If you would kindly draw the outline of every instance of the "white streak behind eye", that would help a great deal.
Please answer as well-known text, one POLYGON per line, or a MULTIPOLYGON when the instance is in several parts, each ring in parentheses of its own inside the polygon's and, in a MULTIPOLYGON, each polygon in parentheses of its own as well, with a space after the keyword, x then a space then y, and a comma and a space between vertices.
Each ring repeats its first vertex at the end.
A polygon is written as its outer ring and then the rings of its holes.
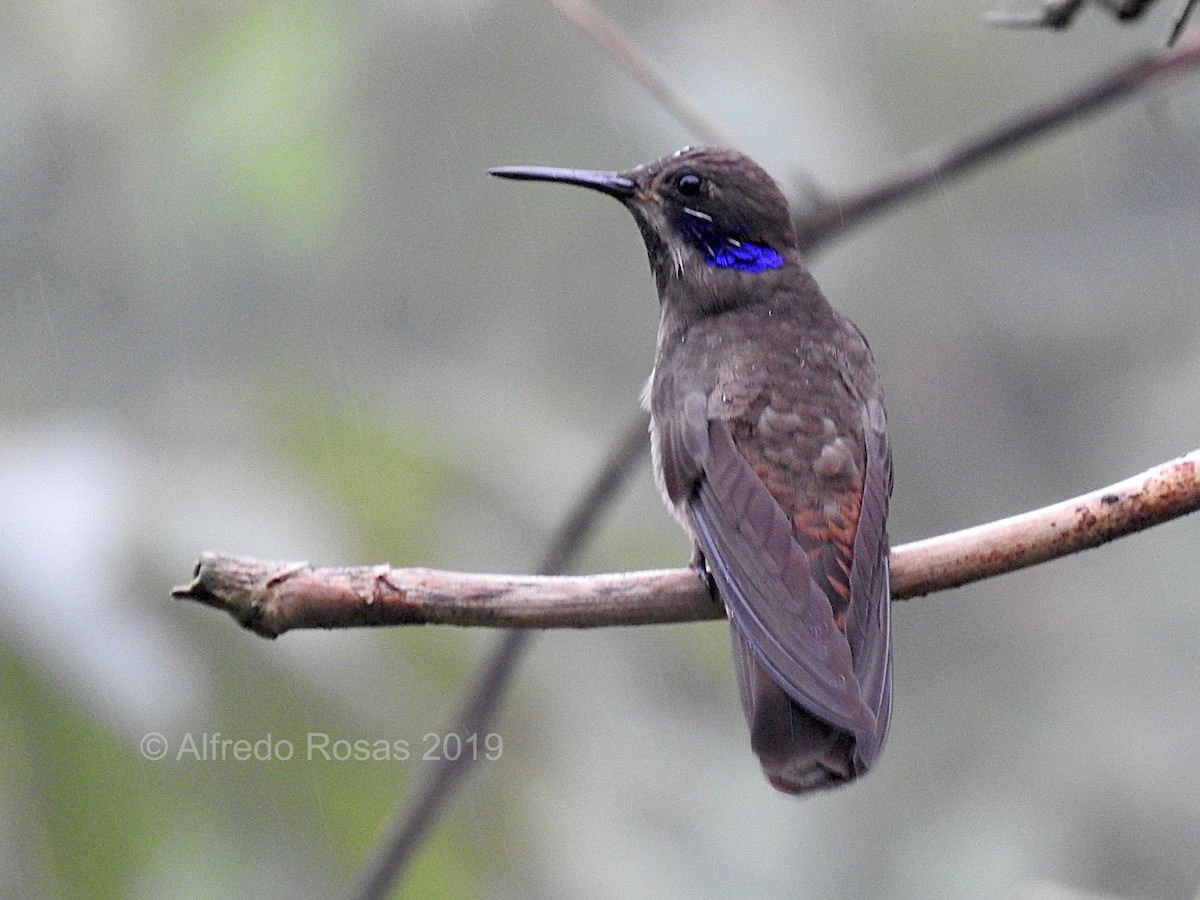
POLYGON ((684 207, 683 212, 688 215, 711 223, 713 220, 712 216, 701 211, 688 207, 684 207))

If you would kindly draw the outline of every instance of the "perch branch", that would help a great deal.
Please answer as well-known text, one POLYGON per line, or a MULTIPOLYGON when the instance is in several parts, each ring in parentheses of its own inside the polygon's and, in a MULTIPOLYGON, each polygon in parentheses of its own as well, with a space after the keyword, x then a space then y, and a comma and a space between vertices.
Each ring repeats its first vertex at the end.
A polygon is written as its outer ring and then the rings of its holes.
MULTIPOLYGON (((277 563, 204 553, 191 583, 173 589, 172 596, 223 609, 254 633, 272 638, 294 628, 337 628, 386 625, 447 624, 512 628, 589 627, 696 621, 723 617, 723 608, 711 600, 703 583, 688 569, 582 576, 497 576, 382 566, 347 568, 317 568, 301 563, 277 563)), ((893 548, 891 562, 894 599, 904 599, 954 587, 1078 552, 1200 509, 1200 449, 1117 484, 1028 513, 893 548)))

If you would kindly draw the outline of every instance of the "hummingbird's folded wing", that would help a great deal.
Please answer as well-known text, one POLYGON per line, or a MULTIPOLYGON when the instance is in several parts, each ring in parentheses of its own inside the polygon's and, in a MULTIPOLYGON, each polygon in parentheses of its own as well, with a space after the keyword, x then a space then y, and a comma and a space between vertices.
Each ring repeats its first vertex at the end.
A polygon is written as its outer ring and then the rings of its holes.
POLYGON ((850 598, 846 619, 846 631, 863 700, 876 716, 877 724, 871 740, 859 739, 857 751, 865 766, 870 766, 883 745, 889 725, 892 693, 891 676, 890 615, 891 600, 886 525, 889 498, 892 484, 892 469, 882 404, 874 400, 867 403, 865 428, 866 462, 863 491, 853 548, 853 564, 849 574, 850 598))
MULTIPOLYGON (((734 626, 767 671, 799 705, 830 724, 853 733, 858 741, 870 741, 877 732, 876 712, 864 700, 851 642, 835 623, 830 601, 813 578, 809 560, 794 534, 790 522, 768 490, 738 450, 724 421, 707 421, 707 445, 700 476, 687 507, 695 534, 734 626)), ((871 625, 861 613, 854 616, 857 640, 871 625)), ((874 680, 879 659, 860 674, 874 680)))

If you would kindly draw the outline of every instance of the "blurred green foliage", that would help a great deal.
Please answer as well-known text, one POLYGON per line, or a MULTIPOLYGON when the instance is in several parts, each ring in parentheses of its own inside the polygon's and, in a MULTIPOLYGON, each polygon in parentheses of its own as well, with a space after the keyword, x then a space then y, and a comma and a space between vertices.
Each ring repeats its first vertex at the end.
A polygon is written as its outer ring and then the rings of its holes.
POLYGON ((302 472, 334 499, 353 528, 366 560, 430 560, 443 540, 439 515, 449 497, 470 487, 470 477, 454 468, 452 447, 421 423, 410 420, 399 422, 357 400, 335 397, 317 388, 295 385, 268 389, 265 405, 272 443, 302 472))
POLYGON ((282 233, 312 234, 344 207, 348 177, 347 148, 339 112, 351 49, 352 30, 341 6, 316 0, 289 2, 247 3, 238 14, 192 32, 168 81, 189 142, 230 202, 261 217, 282 233))

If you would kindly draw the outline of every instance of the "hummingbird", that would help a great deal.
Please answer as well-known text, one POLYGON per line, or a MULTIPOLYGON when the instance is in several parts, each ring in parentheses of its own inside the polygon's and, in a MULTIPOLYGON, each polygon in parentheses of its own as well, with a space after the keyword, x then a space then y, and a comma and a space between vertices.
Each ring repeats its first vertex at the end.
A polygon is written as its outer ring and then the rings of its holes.
POLYGON ((831 306, 800 259, 786 197, 767 173, 742 153, 726 149, 687 148, 623 173, 544 167, 502 167, 490 171, 501 178, 555 182, 589 188, 619 200, 632 214, 642 234, 661 303, 654 369, 642 396, 649 413, 654 476, 667 504, 695 544, 692 563, 723 604, 730 622, 732 660, 753 749, 770 784, 795 795, 846 783, 872 768, 887 737, 891 703, 890 592, 886 521, 893 477, 883 395, 867 340, 850 320, 831 306))

